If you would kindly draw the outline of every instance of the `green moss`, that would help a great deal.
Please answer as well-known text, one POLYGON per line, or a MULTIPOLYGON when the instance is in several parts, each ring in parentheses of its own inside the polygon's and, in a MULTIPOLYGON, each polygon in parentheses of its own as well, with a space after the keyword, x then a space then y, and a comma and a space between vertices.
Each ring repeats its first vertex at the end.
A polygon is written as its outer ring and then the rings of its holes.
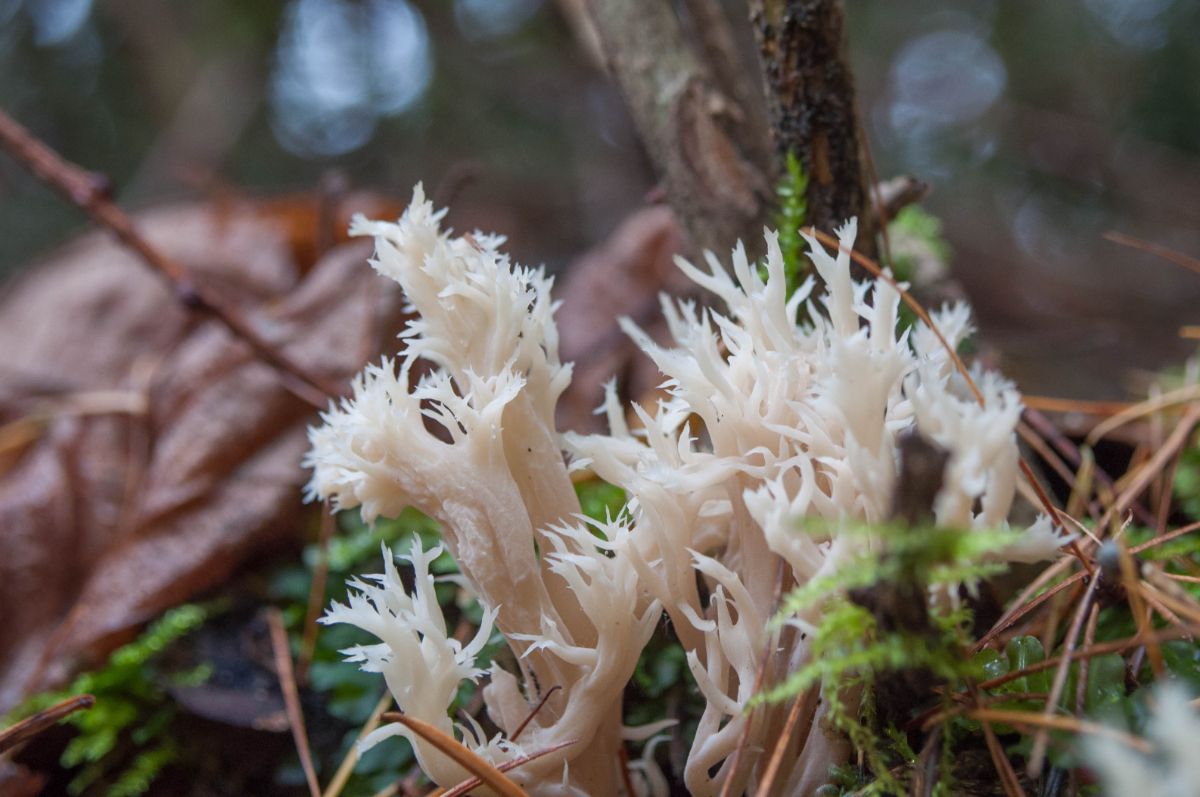
MULTIPOLYGON (((866 786, 857 788, 855 794, 906 794, 906 771, 916 758, 906 735, 880 719, 876 711, 875 688, 883 676, 915 672, 946 686, 946 694, 959 689, 969 681, 1007 672, 1012 663, 989 651, 971 659, 964 655, 970 640, 971 612, 943 601, 929 607, 927 620, 921 628, 880 626, 879 611, 864 595, 925 595, 930 587, 969 588, 1003 568, 986 558, 1015 541, 1019 533, 1006 530, 965 530, 920 526, 883 525, 850 525, 837 528, 837 534, 870 537, 871 545, 862 546, 867 552, 846 562, 835 574, 811 582, 788 595, 774 621, 776 626, 797 612, 820 605, 819 623, 811 636, 809 661, 779 684, 757 696, 753 703, 790 700, 811 688, 820 688, 831 724, 847 736, 874 779, 866 786)), ((825 523, 810 523, 804 531, 826 536, 832 531, 825 523)), ((1032 651, 1018 644, 1013 654, 1023 662, 1032 651)), ((943 764, 953 763, 951 754, 943 749, 943 764)))
POLYGON ((776 189, 779 205, 775 222, 784 263, 788 298, 792 295, 800 284, 807 270, 803 257, 805 244, 799 230, 807 223, 807 211, 806 194, 808 187, 808 178, 799 159, 794 152, 789 152, 785 159, 785 175, 776 189))
MULTIPOLYGON (((167 612, 134 641, 113 653, 103 668, 80 675, 66 689, 38 694, 23 703, 0 724, 6 724, 44 709, 73 695, 89 693, 97 699, 92 709, 76 713, 63 721, 79 730, 61 754, 60 765, 75 772, 67 788, 71 795, 102 794, 108 797, 135 797, 147 791, 159 773, 179 757, 179 748, 167 734, 177 712, 162 683, 167 677, 156 668, 157 656, 173 643, 200 627, 214 612, 213 606, 185 605, 167 612)), ((206 677, 207 669, 199 668, 183 676, 186 681, 196 684, 206 677)))

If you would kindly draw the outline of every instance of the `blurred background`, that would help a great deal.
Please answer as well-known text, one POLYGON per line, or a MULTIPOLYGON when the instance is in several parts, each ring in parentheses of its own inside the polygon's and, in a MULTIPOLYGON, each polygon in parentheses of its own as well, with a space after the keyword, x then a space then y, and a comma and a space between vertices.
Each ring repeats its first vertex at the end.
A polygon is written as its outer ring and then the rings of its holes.
MULTIPOLYGON (((544 0, 295 0, 276 2, 125 0, 0 0, 0 106, 69 158, 114 178, 119 201, 134 210, 171 200, 316 191, 335 174, 350 185, 406 197, 415 180, 454 198, 453 226, 505 231, 516 258, 560 270, 611 232, 655 184, 618 95, 578 46, 560 5, 544 0)), ((1200 3, 1183 0, 1059 0, 874 3, 847 0, 848 40, 866 126, 880 177, 909 173, 934 185, 924 206, 944 221, 955 276, 974 302, 986 340, 1028 392, 1110 399, 1138 390, 1136 371, 1160 368, 1191 351, 1177 327, 1200 321, 1200 275, 1101 238, 1113 229, 1200 257, 1200 3)), ((11 276, 86 224, 81 214, 0 155, 0 276, 11 276)))

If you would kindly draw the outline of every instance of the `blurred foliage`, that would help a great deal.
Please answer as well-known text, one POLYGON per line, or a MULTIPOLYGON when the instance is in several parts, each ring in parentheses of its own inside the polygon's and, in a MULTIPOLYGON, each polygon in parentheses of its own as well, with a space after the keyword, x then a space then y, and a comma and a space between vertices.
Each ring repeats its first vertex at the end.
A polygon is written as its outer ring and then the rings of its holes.
POLYGON ((1179 506, 1193 521, 1200 520, 1200 437, 1193 437, 1191 445, 1185 449, 1180 458, 1176 470, 1174 484, 1174 490, 1179 506))

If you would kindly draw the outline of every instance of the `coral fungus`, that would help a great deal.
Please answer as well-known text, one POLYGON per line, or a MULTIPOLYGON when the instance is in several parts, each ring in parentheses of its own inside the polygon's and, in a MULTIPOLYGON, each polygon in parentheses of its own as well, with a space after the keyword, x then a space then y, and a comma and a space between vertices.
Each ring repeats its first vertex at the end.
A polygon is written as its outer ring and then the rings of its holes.
MULTIPOLYGON (((350 659, 382 673, 402 710, 450 731, 447 711, 459 680, 479 677, 476 655, 492 618, 518 658, 519 674, 492 667, 483 695, 490 716, 502 733, 488 740, 478 726, 456 728, 464 743, 497 764, 571 740, 575 743, 515 769, 510 775, 533 794, 617 795, 619 748, 628 739, 645 739, 663 727, 626 728, 621 715, 622 693, 658 621, 667 614, 705 703, 683 776, 693 795, 716 795, 731 777, 731 794, 753 789, 766 765, 763 750, 783 721, 781 705, 747 712, 765 650, 775 650, 765 677, 775 680, 807 660, 806 636, 767 623, 777 604, 781 562, 789 582, 802 585, 831 574, 872 541, 868 535, 838 534, 839 524, 885 521, 897 471, 897 439, 915 427, 952 455, 935 508, 937 523, 964 530, 1005 525, 1016 487, 1018 455, 1014 429, 1022 406, 1013 385, 992 373, 979 376, 985 403, 974 401, 946 351, 926 327, 897 333, 898 291, 886 281, 854 282, 848 263, 856 229, 853 220, 837 232, 842 248, 834 254, 808 239, 822 294, 811 277, 788 298, 778 238, 768 232, 764 277, 739 245, 729 274, 711 253, 703 269, 681 260, 680 269, 722 301, 723 311, 662 299, 674 346, 659 346, 628 320, 623 326, 665 375, 666 397, 651 409, 633 405, 631 420, 610 384, 604 404, 611 431, 605 435, 560 434, 553 425, 555 403, 570 380, 570 366, 559 362, 549 278, 511 263, 494 235, 451 237, 419 187, 399 223, 355 221, 354 232, 376 237, 375 270, 399 282, 418 318, 408 326, 402 359, 369 367, 311 434, 309 497, 331 500, 338 510, 358 507, 367 521, 414 506, 439 521, 465 586, 485 609, 485 626, 465 648, 447 637, 426 569, 433 553, 412 550, 417 587, 406 595, 391 563, 375 584, 357 583, 349 606, 334 606, 325 621, 355 623, 378 637, 381 644, 350 651, 350 659), (582 519, 568 470, 585 468, 625 490, 630 500, 620 515, 601 523, 582 519), (561 686, 515 742, 515 730, 551 686, 561 686), (749 739, 736 774, 730 758, 744 733, 749 739), (819 535, 798 530, 804 517, 822 519, 819 535), (423 358, 433 370, 414 380, 414 365, 423 358), (805 302, 811 322, 796 322, 805 302)), ((845 754, 845 744, 822 725, 818 709, 802 750, 783 764, 784 793, 808 793, 845 754)), ((1014 559, 1048 558, 1061 542, 1043 521, 1005 554, 1014 559)), ((422 769, 439 785, 452 786, 467 774, 414 737, 422 769)), ((967 308, 957 305, 935 316, 951 346, 971 332, 967 308)), ((633 767, 640 794, 660 794, 664 782, 650 755, 633 767)))

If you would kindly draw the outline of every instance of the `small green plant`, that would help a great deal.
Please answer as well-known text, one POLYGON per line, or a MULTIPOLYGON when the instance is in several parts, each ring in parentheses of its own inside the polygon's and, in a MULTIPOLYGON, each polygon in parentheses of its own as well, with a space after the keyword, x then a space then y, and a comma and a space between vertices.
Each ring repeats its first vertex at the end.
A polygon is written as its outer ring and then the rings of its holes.
POLYGON ((785 175, 776 188, 779 206, 775 220, 775 225, 779 235, 779 243, 785 265, 786 287, 789 298, 799 285, 806 271, 806 265, 803 260, 805 242, 799 232, 807 221, 807 209, 806 194, 808 186, 808 177, 794 152, 788 152, 785 161, 785 175))
MULTIPOLYGON (((22 703, 2 725, 37 712, 72 695, 90 693, 97 699, 92 709, 74 714, 64 721, 78 730, 59 758, 63 767, 77 771, 67 786, 71 795, 102 794, 108 797, 135 797, 146 792, 157 776, 179 757, 179 747, 168 731, 176 715, 176 705, 168 698, 162 683, 166 676, 157 669, 157 656, 173 643, 200 627, 212 615, 213 607, 189 604, 168 611, 137 639, 114 652, 103 668, 80 675, 64 690, 41 693, 22 703)), ((189 683, 202 683, 209 675, 203 666, 173 680, 189 683)))

